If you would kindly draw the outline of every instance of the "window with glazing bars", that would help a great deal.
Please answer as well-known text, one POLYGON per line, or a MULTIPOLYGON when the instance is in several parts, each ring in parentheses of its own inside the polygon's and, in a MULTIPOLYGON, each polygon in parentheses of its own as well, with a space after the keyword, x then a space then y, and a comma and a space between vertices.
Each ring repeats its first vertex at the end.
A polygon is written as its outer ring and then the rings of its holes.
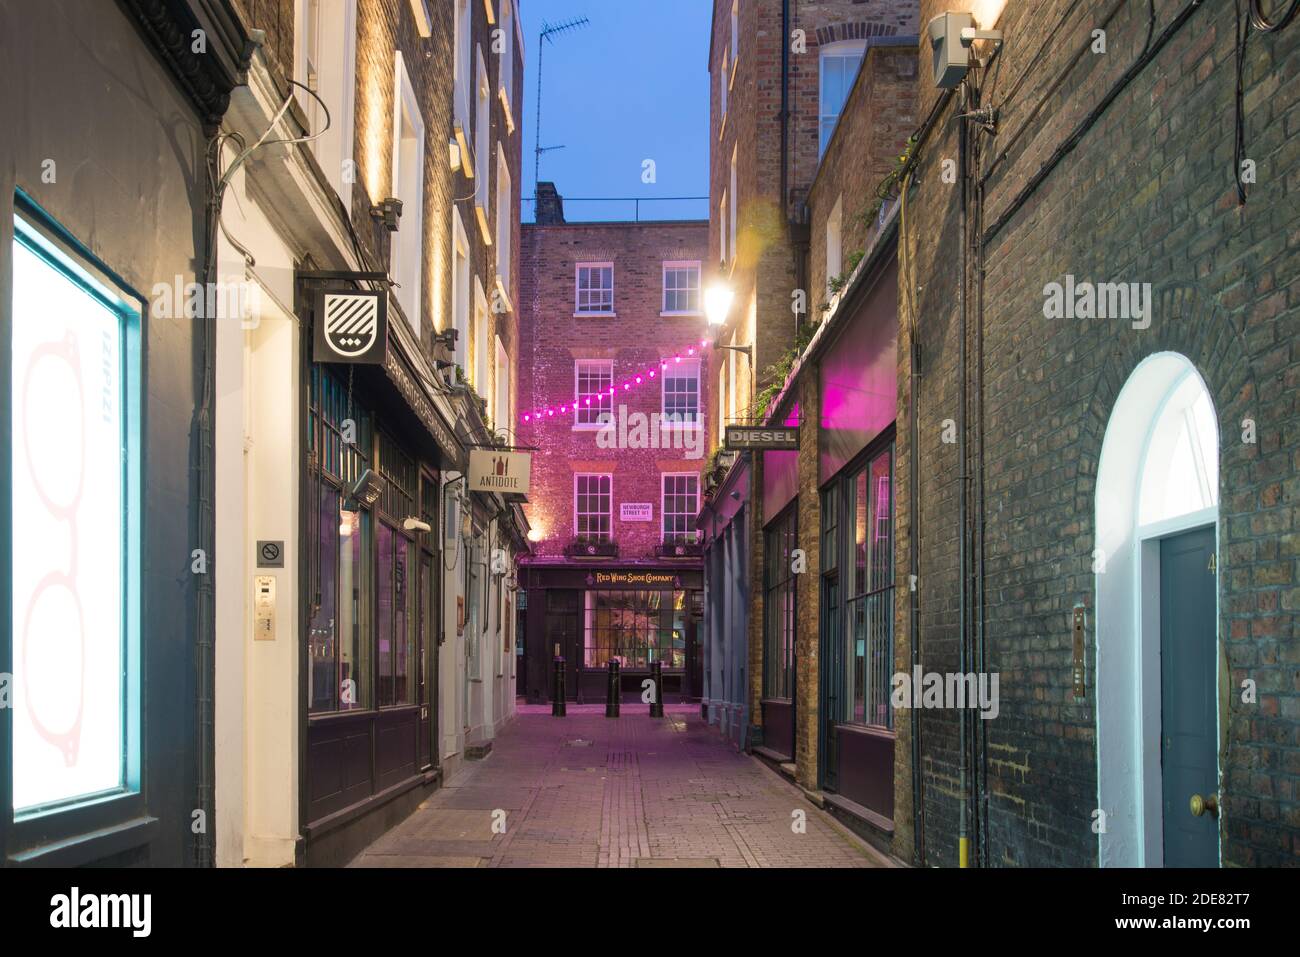
POLYGON ((893 716, 890 697, 893 670, 894 569, 893 552, 893 446, 868 461, 849 483, 846 521, 852 521, 851 566, 847 571, 847 681, 849 685, 845 699, 850 711, 844 718, 852 723, 893 728, 893 716))
POLYGON ((664 474, 662 478, 662 526, 663 542, 667 544, 696 541, 697 536, 694 524, 698 506, 698 476, 694 474, 664 474))
POLYGON ((354 483, 369 463, 371 424, 369 415, 352 401, 348 388, 320 365, 313 364, 311 378, 310 440, 312 452, 316 455, 318 467, 326 474, 345 484, 354 483))
POLYGON ((576 312, 581 313, 612 313, 614 308, 613 303, 613 264, 584 264, 577 267, 577 280, 576 312))
POLYGON ((595 426, 601 424, 612 415, 613 396, 610 391, 612 384, 612 360, 578 360, 575 367, 576 391, 575 426, 595 426))
POLYGON ((794 691, 794 656, 796 629, 797 576, 793 569, 793 554, 798 545, 797 507, 790 506, 765 531, 765 630, 764 693, 767 698, 792 698, 794 691))
POLYGON ((612 475, 580 474, 575 476, 575 535, 579 538, 610 540, 612 531, 611 511, 612 491, 612 475))
POLYGON ((663 282, 663 311, 667 313, 696 314, 701 310, 700 263, 664 263, 663 282))
POLYGON ((611 658, 617 658, 622 668, 646 668, 656 660, 666 668, 683 668, 685 664, 685 645, 687 618, 686 591, 656 591, 588 589, 585 593, 584 622, 584 666, 590 668, 604 668, 611 658))
POLYGON ((665 421, 676 424, 697 425, 700 419, 699 399, 700 387, 700 365, 698 359, 683 359, 679 356, 663 360, 666 367, 662 374, 663 414, 665 421))

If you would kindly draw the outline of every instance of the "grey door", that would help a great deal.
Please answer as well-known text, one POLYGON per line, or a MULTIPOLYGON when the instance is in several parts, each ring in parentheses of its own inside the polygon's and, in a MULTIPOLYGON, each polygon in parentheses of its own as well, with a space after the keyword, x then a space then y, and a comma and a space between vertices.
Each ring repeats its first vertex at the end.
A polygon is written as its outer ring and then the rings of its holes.
POLYGON ((1200 816, 1194 815, 1190 806, 1193 795, 1217 798, 1216 616, 1215 529, 1207 527, 1165 539, 1160 542, 1161 618, 1161 739, 1164 864, 1169 867, 1214 867, 1218 865, 1218 810, 1205 809, 1200 816))

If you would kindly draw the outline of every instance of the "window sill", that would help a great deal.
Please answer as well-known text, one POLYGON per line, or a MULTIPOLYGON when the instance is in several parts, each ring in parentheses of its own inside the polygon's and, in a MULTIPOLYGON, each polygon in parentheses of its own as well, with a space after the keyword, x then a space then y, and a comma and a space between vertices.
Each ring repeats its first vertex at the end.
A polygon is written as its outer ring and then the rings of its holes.
POLYGON ((609 312, 576 312, 573 314, 574 318, 617 318, 617 314, 611 311, 609 312))
POLYGON ((700 311, 661 311, 659 315, 664 318, 701 318, 704 314, 700 311))
POLYGON ((598 432, 606 428, 607 424, 576 424, 572 426, 571 430, 575 432, 598 432))
POLYGON ((16 866, 75 867, 149 843, 156 837, 160 829, 159 819, 149 816, 143 816, 125 822, 85 834, 44 844, 27 850, 9 855, 8 861, 16 866))

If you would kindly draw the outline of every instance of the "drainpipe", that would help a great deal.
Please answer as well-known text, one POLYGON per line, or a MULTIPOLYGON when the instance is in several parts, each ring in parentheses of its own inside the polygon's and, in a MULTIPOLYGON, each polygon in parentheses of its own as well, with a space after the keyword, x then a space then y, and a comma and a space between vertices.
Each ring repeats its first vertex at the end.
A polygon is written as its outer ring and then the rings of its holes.
MULTIPOLYGON (((968 522, 967 483, 968 479, 967 400, 968 359, 966 286, 968 222, 967 209, 968 170, 966 113, 968 108, 969 90, 963 81, 958 120, 958 138, 960 195, 959 200, 959 242, 957 306, 960 343, 959 377, 960 389, 958 415, 959 495, 958 502, 960 595, 959 600, 959 673, 964 677, 968 672, 968 655, 969 609, 967 600, 968 582, 968 522)), ((970 772, 968 757, 968 709, 965 700, 959 712, 959 867, 970 867, 968 819, 970 808, 969 794, 970 772)))
MULTIPOLYGON (((984 440, 984 294, 985 258, 983 245, 972 244, 975 258, 973 272, 975 303, 975 364, 973 388, 977 423, 974 502, 976 511, 974 532, 975 552, 975 667, 980 676, 987 674, 985 631, 986 606, 984 569, 985 545, 984 440)), ((978 845, 978 858, 982 866, 988 866, 989 859, 988 834, 988 745, 987 720, 971 718, 977 726, 976 747, 978 759, 975 784, 978 845)), ((977 181, 973 198, 974 236, 979 236, 983 227, 984 185, 977 181)), ((981 163, 978 133, 973 143, 975 168, 981 163)), ((975 108, 979 107, 979 91, 975 90, 975 108)))
MULTIPOLYGON (((909 547, 910 555, 909 606, 910 673, 915 676, 920 665, 919 624, 919 527, 920 519, 919 496, 919 407, 920 347, 917 318, 914 310, 909 310, 910 355, 909 504, 909 547)), ((913 819, 914 863, 918 866, 925 866, 923 775, 921 771, 921 715, 919 709, 913 708, 909 712, 911 720, 911 770, 913 793, 913 819)), ((900 282, 903 286, 904 301, 911 303, 910 276, 907 260, 906 206, 912 175, 909 171, 904 178, 902 187, 899 236, 900 282)))

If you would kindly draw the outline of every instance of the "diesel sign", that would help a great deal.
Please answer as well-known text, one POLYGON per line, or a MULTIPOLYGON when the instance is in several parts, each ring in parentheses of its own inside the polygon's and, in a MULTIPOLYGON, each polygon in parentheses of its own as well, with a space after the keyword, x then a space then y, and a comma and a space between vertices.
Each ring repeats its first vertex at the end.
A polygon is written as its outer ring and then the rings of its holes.
POLYGON ((798 450, 798 427, 778 427, 756 428, 744 426, 727 426, 725 434, 725 446, 727 450, 798 450))

